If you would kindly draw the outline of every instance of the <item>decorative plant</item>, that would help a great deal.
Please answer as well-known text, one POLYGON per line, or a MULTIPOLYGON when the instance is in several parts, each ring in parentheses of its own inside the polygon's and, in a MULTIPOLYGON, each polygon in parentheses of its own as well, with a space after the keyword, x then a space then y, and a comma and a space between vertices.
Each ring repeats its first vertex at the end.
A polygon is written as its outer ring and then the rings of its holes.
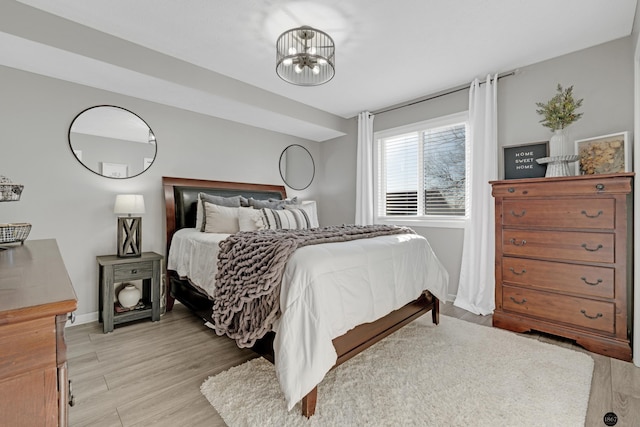
POLYGON ((557 90, 557 94, 546 103, 537 102, 535 106, 540 107, 535 111, 544 117, 540 123, 554 131, 559 129, 563 129, 569 125, 582 117, 583 113, 576 113, 576 110, 582 105, 583 99, 574 100, 573 95, 573 85, 563 90, 562 86, 558 83, 557 90))

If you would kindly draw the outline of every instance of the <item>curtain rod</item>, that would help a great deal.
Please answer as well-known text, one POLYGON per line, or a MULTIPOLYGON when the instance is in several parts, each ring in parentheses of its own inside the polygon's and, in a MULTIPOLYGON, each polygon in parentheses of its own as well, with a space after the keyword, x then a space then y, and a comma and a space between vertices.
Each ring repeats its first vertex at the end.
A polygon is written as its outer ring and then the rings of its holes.
MULTIPOLYGON (((471 83, 459 86, 440 92, 406 103, 384 109, 371 112, 371 114, 376 115, 388 112, 402 108, 414 105, 448 95, 459 92, 464 90, 468 90, 471 84, 471 83)), ((517 69, 512 71, 504 73, 498 75, 497 80, 501 79, 505 77, 517 75, 520 69, 517 69)), ((484 82, 480 82, 480 85, 486 83, 484 82)))

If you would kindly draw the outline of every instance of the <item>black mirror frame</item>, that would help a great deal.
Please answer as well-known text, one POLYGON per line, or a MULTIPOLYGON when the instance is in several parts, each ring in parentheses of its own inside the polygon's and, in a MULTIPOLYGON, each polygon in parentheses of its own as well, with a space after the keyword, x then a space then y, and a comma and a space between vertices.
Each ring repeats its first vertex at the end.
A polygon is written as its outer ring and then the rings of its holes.
POLYGON ((292 144, 284 148, 281 154, 279 160, 278 164, 280 175, 285 184, 291 189, 299 191, 304 190, 309 187, 312 183, 315 177, 315 163, 313 157, 306 147, 299 144, 292 144), (305 187, 299 188, 294 187, 288 183, 284 176, 281 165, 282 159, 286 152, 290 147, 299 147, 306 151, 311 161, 312 167, 312 173, 308 183, 305 187))

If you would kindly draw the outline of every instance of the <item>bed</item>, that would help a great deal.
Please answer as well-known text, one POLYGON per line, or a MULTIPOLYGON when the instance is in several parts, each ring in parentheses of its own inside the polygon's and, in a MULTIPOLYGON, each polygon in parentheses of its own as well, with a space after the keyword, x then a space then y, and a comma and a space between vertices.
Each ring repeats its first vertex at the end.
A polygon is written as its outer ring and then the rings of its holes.
MULTIPOLYGON (((206 321, 211 321, 213 301, 204 284, 199 286, 184 273, 179 274, 175 256, 170 249, 175 236, 177 246, 183 234, 189 234, 196 223, 196 207, 199 193, 228 197, 239 195, 259 200, 275 199, 282 200, 286 199, 286 191, 284 186, 213 181, 179 178, 163 177, 163 186, 166 209, 167 274, 169 289, 167 296, 167 309, 171 311, 175 298, 206 321)), ((388 311, 380 316, 351 328, 329 340, 331 351, 335 354, 328 369, 339 365, 420 316, 431 311, 433 323, 437 324, 439 320, 439 300, 434 294, 444 298, 448 277, 438 260, 433 256, 436 267, 429 277, 429 281, 434 282, 433 291, 421 291, 417 298, 404 300, 398 307, 388 311)), ((298 355, 281 356, 288 351, 280 350, 278 355, 274 354, 274 346, 280 349, 284 348, 281 342, 289 333, 276 334, 271 332, 256 342, 252 349, 271 361, 277 364, 297 363, 298 355)), ((309 417, 314 414, 317 398, 317 384, 323 379, 319 377, 302 386, 303 392, 299 392, 303 415, 309 417)), ((291 381, 295 375, 282 375, 278 374, 282 389, 284 382, 291 381)), ((295 253, 290 263, 294 264, 294 257, 308 248, 316 248, 326 246, 326 244, 305 247, 295 253)), ((309 258, 317 260, 317 254, 309 251, 303 253, 309 258)), ((278 321, 280 331, 287 330, 283 325, 278 321)), ((349 248, 341 243, 332 243, 328 245, 340 245, 344 248, 349 248)), ((291 396, 285 392, 291 409, 291 396)), ((319 376, 313 368, 309 375, 319 376)), ((305 365, 304 355, 301 365, 305 365)), ((288 292, 283 291, 284 299, 288 292)), ((285 273, 285 277, 292 275, 285 273)))

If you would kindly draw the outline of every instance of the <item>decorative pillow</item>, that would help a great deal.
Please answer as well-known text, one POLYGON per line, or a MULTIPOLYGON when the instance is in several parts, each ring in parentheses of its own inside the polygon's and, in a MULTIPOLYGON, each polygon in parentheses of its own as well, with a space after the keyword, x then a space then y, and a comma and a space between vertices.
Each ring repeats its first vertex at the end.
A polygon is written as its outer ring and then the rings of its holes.
POLYGON ((293 198, 289 199, 283 199, 285 200, 269 198, 268 201, 273 202, 284 202, 285 205, 295 205, 299 204, 298 200, 298 196, 294 196, 293 198))
POLYGON ((203 200, 204 212, 204 232, 211 233, 223 233, 232 234, 239 231, 239 207, 225 207, 210 203, 203 200))
POLYGON ((200 192, 198 195, 198 202, 196 214, 196 229, 204 231, 206 224, 206 218, 203 214, 203 207, 202 203, 205 201, 212 204, 227 207, 233 207, 248 206, 248 199, 242 196, 223 197, 200 192))
POLYGON ((317 205, 315 201, 303 201, 299 204, 285 205, 285 209, 289 210, 300 209, 306 212, 308 219, 310 224, 308 228, 315 228, 319 227, 319 223, 317 215, 317 205))
POLYGON ((259 210, 262 216, 262 221, 266 229, 306 229, 311 228, 309 218, 305 210, 299 209, 270 209, 264 208, 259 210))
POLYGON ((223 197, 221 196, 213 195, 202 192, 198 195, 201 200, 214 204, 221 206, 230 207, 240 207, 241 205, 242 196, 223 197))
POLYGON ((252 208, 240 207, 239 210, 239 227, 240 231, 254 231, 264 229, 265 227, 262 217, 261 211, 252 208))
POLYGON ((284 209, 285 201, 283 200, 272 199, 268 200, 258 200, 253 198, 249 198, 249 206, 250 206, 256 209, 261 209, 265 208, 270 209, 284 209))

